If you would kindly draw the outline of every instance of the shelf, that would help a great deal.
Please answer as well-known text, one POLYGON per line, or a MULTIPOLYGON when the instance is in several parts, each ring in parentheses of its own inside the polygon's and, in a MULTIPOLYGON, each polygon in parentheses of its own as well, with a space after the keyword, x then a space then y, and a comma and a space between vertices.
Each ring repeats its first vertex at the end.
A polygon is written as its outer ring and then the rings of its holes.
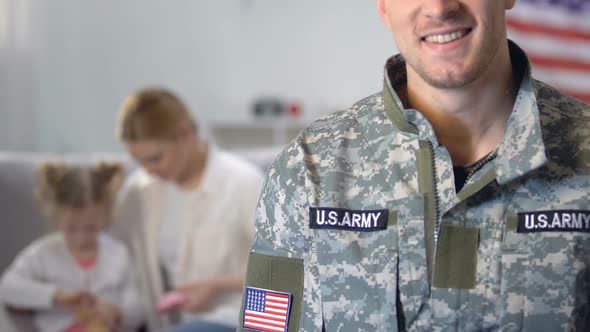
POLYGON ((209 127, 214 140, 219 146, 230 149, 236 149, 253 148, 277 146, 284 146, 291 140, 304 128, 312 121, 310 120, 285 116, 286 117, 276 117, 254 118, 244 121, 223 121, 211 123, 209 127))

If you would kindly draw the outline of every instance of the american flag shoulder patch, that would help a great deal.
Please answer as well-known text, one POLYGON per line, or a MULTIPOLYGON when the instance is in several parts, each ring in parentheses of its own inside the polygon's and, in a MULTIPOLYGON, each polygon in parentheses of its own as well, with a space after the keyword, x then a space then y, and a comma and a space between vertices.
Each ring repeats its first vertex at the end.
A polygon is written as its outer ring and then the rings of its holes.
POLYGON ((292 299, 292 295, 288 293, 246 286, 244 293, 244 304, 242 316, 242 328, 254 331, 273 332, 287 332, 290 311, 292 299))

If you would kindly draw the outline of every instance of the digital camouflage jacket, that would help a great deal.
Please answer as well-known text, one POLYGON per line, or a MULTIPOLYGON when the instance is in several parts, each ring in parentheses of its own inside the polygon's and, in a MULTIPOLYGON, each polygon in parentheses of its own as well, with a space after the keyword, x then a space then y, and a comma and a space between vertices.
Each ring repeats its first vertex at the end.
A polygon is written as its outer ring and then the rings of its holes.
POLYGON ((441 331, 590 331, 590 107, 532 78, 525 53, 511 42, 511 56, 514 68, 522 72, 522 80, 503 141, 497 148, 497 157, 469 177, 463 189, 456 193, 451 158, 446 148, 438 142, 431 125, 418 111, 404 108, 395 90, 406 84, 405 62, 401 56, 394 56, 387 63, 383 92, 368 97, 347 110, 324 117, 302 131, 278 157, 270 171, 257 210, 257 233, 250 257, 246 286, 291 294, 287 328, 291 331, 441 331))

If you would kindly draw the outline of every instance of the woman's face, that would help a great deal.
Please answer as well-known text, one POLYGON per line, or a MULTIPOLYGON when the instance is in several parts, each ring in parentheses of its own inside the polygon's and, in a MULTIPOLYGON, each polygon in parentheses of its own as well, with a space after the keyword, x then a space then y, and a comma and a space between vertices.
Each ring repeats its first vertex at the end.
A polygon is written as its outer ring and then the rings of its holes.
POLYGON ((105 225, 109 215, 108 210, 104 205, 98 204, 93 204, 82 208, 60 207, 56 208, 56 216, 58 223, 58 228, 63 234, 66 242, 69 248, 76 251, 92 250, 96 248, 99 234, 105 225))
POLYGON ((183 139, 178 139, 173 141, 147 141, 131 142, 127 143, 127 150, 131 155, 147 172, 164 180, 177 182, 184 165, 186 156, 184 145, 185 143, 183 139))

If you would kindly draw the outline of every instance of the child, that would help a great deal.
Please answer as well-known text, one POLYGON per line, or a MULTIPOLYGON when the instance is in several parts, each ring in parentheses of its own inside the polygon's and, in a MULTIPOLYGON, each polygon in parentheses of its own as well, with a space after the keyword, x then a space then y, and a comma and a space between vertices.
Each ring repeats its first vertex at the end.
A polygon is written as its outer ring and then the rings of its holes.
POLYGON ((102 163, 95 166, 75 166, 58 163, 46 163, 39 168, 36 189, 37 199, 48 216, 55 221, 57 231, 37 239, 20 253, 0 281, 0 301, 13 308, 33 310, 35 322, 40 331, 84 331, 88 332, 133 331, 138 324, 140 309, 128 254, 123 245, 103 232, 110 219, 111 207, 122 177, 122 167, 117 164, 102 163))

